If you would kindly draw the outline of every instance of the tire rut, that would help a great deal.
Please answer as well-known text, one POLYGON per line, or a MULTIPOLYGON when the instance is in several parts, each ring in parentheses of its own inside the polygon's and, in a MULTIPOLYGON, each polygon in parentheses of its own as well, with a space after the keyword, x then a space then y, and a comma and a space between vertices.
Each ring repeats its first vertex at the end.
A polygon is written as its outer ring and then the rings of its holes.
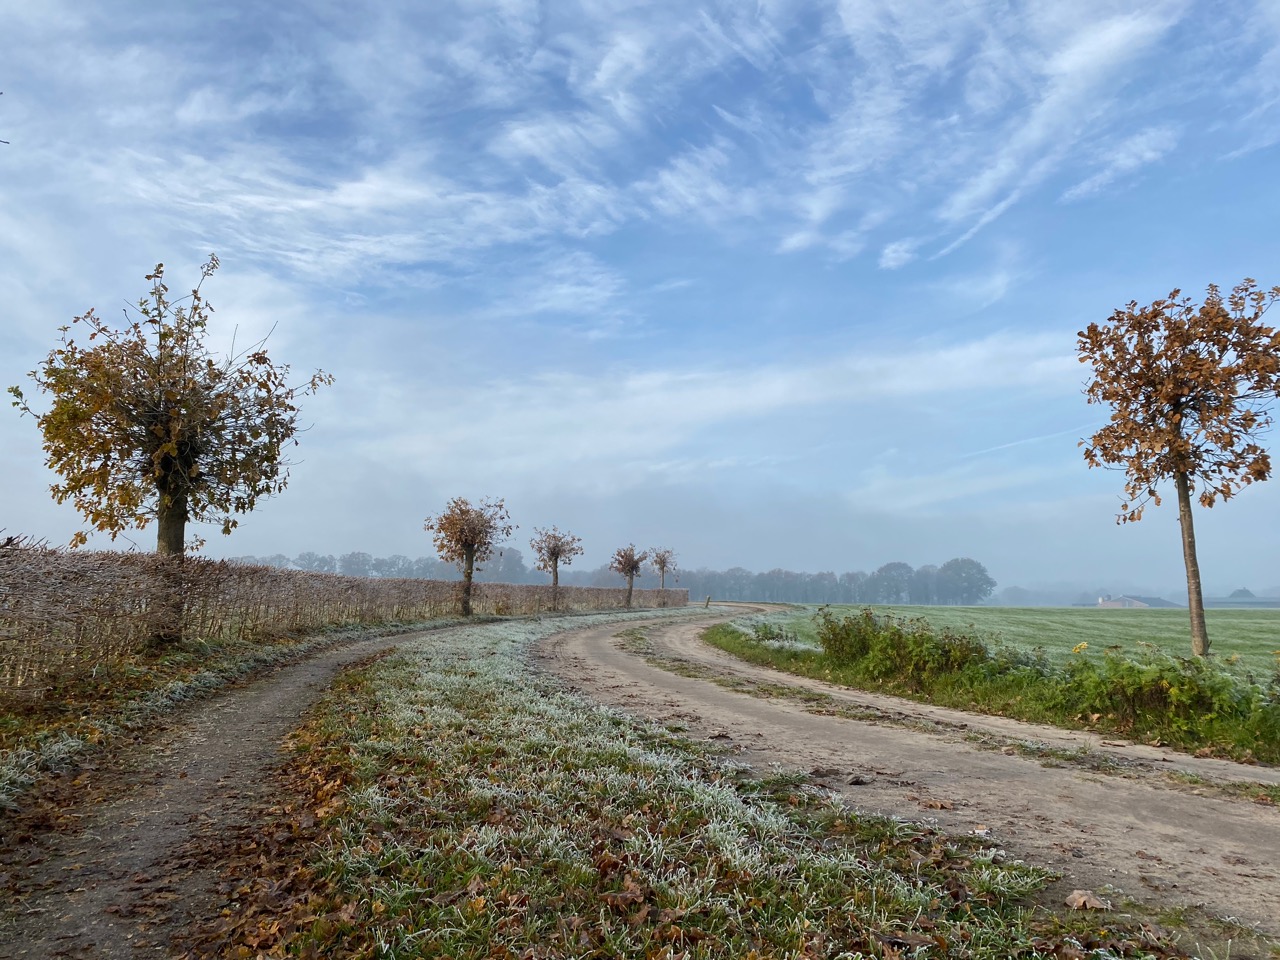
POLYGON ((416 634, 368 638, 332 647, 276 670, 272 675, 226 691, 172 718, 168 728, 131 750, 132 761, 106 762, 76 778, 76 806, 62 817, 79 825, 70 831, 42 832, 3 858, 17 874, 18 896, 0 921, 0 958, 64 957, 103 960, 172 955, 174 938, 195 921, 214 915, 223 902, 216 892, 220 864, 190 854, 202 839, 244 828, 249 811, 271 794, 271 772, 281 762, 283 740, 344 667, 390 650, 416 634))

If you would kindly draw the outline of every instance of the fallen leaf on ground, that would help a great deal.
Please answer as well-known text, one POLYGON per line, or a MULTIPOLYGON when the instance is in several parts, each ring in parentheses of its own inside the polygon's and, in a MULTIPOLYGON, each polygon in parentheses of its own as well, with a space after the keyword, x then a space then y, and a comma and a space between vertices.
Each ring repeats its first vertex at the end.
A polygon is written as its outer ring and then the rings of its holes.
POLYGON ((1096 896, 1092 891, 1084 890, 1075 890, 1065 899, 1065 906, 1075 910, 1111 910, 1110 903, 1096 896))

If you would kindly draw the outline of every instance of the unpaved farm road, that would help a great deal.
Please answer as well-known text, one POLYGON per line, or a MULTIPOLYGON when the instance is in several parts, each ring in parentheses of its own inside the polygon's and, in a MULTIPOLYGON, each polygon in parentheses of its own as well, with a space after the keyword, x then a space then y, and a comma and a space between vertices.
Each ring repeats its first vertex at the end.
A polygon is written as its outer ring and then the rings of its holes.
POLYGON ((169 729, 139 749, 141 756, 124 768, 105 768, 87 775, 84 800, 72 814, 80 829, 43 835, 22 849, 5 851, 6 869, 20 872, 22 895, 11 911, 0 910, 0 958, 93 958, 97 960, 172 956, 171 938, 194 921, 211 919, 225 900, 218 896, 219 864, 189 854, 203 839, 246 826, 246 814, 270 791, 270 772, 282 760, 282 741, 342 668, 410 639, 413 634, 369 638, 333 647, 281 668, 254 683, 233 688, 174 718, 169 729))
MULTIPOLYGON (((559 634, 541 646, 541 662, 596 699, 666 722, 679 720, 693 733, 732 742, 748 762, 820 771, 823 782, 865 810, 933 819, 952 832, 987 828, 1003 846, 1030 861, 1063 869, 1065 889, 1112 884, 1135 896, 1164 903, 1205 902, 1210 910, 1280 934, 1280 810, 1175 790, 1157 771, 1176 766, 1212 779, 1280 781, 1280 771, 1185 758, 1144 747, 1111 747, 1095 741, 1096 751, 1134 762, 1126 777, 1099 776, 1075 767, 1041 768, 1035 761, 979 748, 962 740, 963 732, 1079 747, 1088 736, 978 717, 803 681, 745 665, 698 642, 698 633, 724 615, 695 622, 648 621, 656 654, 741 679, 819 688, 844 705, 879 713, 881 723, 810 714, 795 700, 761 699, 658 669, 618 647, 615 634, 636 622, 559 634), (931 734, 900 725, 916 719, 934 723, 931 734)), ((132 958, 173 956, 172 937, 197 922, 210 920, 225 903, 212 839, 247 827, 269 795, 283 740, 341 669, 410 638, 380 636, 330 648, 183 712, 121 765, 105 761, 76 780, 79 801, 62 813, 76 828, 37 832, 34 840, 0 851, 0 872, 16 875, 21 897, 0 915, 0 958, 132 958)))
POLYGON ((1152 906, 1202 905, 1212 917, 1232 917, 1269 935, 1280 936, 1280 810, 1208 789, 1198 793, 1166 777, 1178 769, 1212 781, 1280 782, 1280 770, 1191 757, 1148 746, 1116 743, 1089 734, 970 714, 842 688, 746 664, 698 640, 709 621, 644 623, 649 646, 646 656, 626 650, 617 625, 559 634, 541 643, 537 660, 580 692, 596 700, 654 720, 684 724, 690 736, 709 737, 732 747, 746 763, 812 772, 819 783, 842 794, 852 806, 865 811, 933 821, 949 833, 985 832, 1014 856, 1065 874, 1049 892, 1060 901, 1073 889, 1108 889, 1152 906), (649 661, 740 682, 786 686, 825 695, 818 713, 794 697, 757 697, 708 680, 676 674, 649 661), (1046 766, 1020 743, 1074 751, 1086 746, 1085 761, 1109 758, 1122 772, 1105 775, 1077 762, 1046 766), (870 718, 858 720, 830 714, 833 707, 870 718))

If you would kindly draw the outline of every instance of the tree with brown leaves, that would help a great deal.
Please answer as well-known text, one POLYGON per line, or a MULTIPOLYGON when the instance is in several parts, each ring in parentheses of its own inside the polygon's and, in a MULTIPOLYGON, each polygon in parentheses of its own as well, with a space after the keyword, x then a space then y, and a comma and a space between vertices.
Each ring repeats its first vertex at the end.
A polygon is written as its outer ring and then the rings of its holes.
POLYGON ((429 532, 433 532, 433 542, 441 559, 457 565, 463 575, 461 611, 464 616, 470 616, 472 612, 471 601, 473 578, 477 563, 483 563, 491 557, 497 545, 509 538, 516 527, 512 524, 503 499, 486 499, 474 506, 465 498, 457 497, 450 501, 439 516, 425 518, 424 527, 429 532))
POLYGON ((1144 308, 1133 302, 1114 312, 1108 325, 1093 324, 1077 334, 1080 360, 1093 365, 1094 377, 1086 386, 1087 401, 1111 406, 1110 422, 1081 444, 1089 467, 1123 468, 1128 477, 1117 523, 1140 521, 1147 503, 1160 504, 1159 483, 1172 478, 1176 491, 1188 588, 1193 654, 1204 657, 1209 649, 1192 515, 1192 492, 1207 509, 1219 499, 1228 500, 1244 486, 1270 477, 1270 457, 1257 441, 1271 424, 1270 405, 1280 394, 1280 333, 1261 322, 1266 310, 1280 298, 1280 287, 1263 290, 1247 277, 1225 299, 1213 284, 1201 304, 1175 290, 1144 308))
MULTIPOLYGON (((61 343, 29 377, 53 400, 49 411, 36 414, 18 387, 9 387, 16 407, 34 416, 43 436, 48 465, 63 478, 50 487, 57 503, 70 500, 93 528, 112 537, 157 520, 157 553, 182 556, 188 520, 219 523, 225 535, 238 525, 234 515, 250 512, 259 499, 284 491, 289 474, 283 452, 298 430, 298 399, 333 381, 321 370, 296 387, 288 384, 289 366, 273 364, 261 343, 219 359, 205 344, 212 309, 200 289, 220 264, 212 254, 190 296, 171 301, 161 263, 145 278, 152 284, 123 329, 114 329, 90 310, 72 321, 86 329, 88 345, 82 346, 70 337, 71 325, 60 328, 61 343)), ((82 545, 88 537, 81 531, 72 544, 82 545)))
MULTIPOLYGON (((648 551, 649 557, 649 562, 659 577, 659 590, 665 590, 665 579, 668 574, 673 575, 673 582, 678 581, 676 558, 674 551, 668 548, 652 548, 648 551)), ((666 605, 665 596, 660 601, 661 607, 666 605)))
POLYGON ((568 532, 561 532, 554 526, 549 530, 534 528, 535 537, 529 543, 536 556, 535 568, 552 575, 552 611, 556 610, 558 599, 558 569, 561 564, 570 565, 574 557, 579 556, 583 553, 580 538, 568 532))
POLYGON ((626 607, 630 608, 632 604, 633 588, 635 578, 641 574, 644 562, 648 559, 648 553, 643 551, 638 553, 633 543, 625 547, 617 549, 610 562, 609 569, 625 577, 627 581, 627 588, 626 607))
POLYGON ((678 580, 676 557, 674 551, 668 548, 651 548, 648 552, 649 562, 659 577, 659 589, 665 589, 665 579, 668 574, 673 575, 673 581, 678 580))

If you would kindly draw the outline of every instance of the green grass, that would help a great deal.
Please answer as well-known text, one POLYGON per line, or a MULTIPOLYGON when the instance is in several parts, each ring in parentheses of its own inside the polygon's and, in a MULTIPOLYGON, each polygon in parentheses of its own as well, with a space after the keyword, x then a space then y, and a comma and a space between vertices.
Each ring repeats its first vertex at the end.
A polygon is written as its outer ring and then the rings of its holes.
MULTIPOLYGON (((934 627, 975 635, 982 639, 995 640, 1026 650, 1040 649, 1052 660, 1063 663, 1081 641, 1098 650, 1117 645, 1124 653, 1136 653, 1140 643, 1150 643, 1175 656, 1190 656, 1188 611, 1173 609, 1129 610, 1085 608, 893 606, 872 606, 873 611, 901 618, 921 618, 934 627)), ((1280 666, 1280 610, 1210 610, 1206 611, 1212 654, 1225 659, 1235 655, 1247 669, 1268 677, 1280 666)), ((806 605, 769 618, 814 645, 818 644, 812 618, 818 607, 806 605)), ((838 615, 854 614, 864 607, 832 605, 829 609, 838 615)))
POLYGON ((282 821, 267 826, 263 836, 289 836, 289 822, 323 823, 325 840, 309 847, 311 861, 284 869, 252 848, 248 871, 237 873, 237 906, 207 945, 223 954, 417 958, 561 957, 752 958, 948 956, 978 958, 1074 956, 1109 941, 1125 945, 1125 956, 1173 956, 1171 946, 1118 916, 1060 916, 1032 905, 1049 873, 1013 860, 977 837, 952 838, 898 819, 856 815, 796 773, 754 772, 721 759, 711 748, 572 696, 526 666, 529 646, 561 625, 551 622, 492 625, 411 642, 393 657, 345 675, 302 731, 296 745, 293 782, 309 784, 309 799, 281 802, 282 821))
POLYGON ((1086 729, 1249 761, 1280 764, 1280 679, 1275 670, 1253 673, 1230 658, 1205 660, 1169 655, 1153 644, 1136 640, 1130 648, 1078 639, 1069 651, 1052 653, 1025 644, 998 643, 963 624, 957 630, 923 617, 905 620, 865 608, 824 608, 813 619, 794 609, 746 618, 705 631, 704 640, 750 662, 851 687, 889 693, 960 709, 1077 729, 1086 729))

